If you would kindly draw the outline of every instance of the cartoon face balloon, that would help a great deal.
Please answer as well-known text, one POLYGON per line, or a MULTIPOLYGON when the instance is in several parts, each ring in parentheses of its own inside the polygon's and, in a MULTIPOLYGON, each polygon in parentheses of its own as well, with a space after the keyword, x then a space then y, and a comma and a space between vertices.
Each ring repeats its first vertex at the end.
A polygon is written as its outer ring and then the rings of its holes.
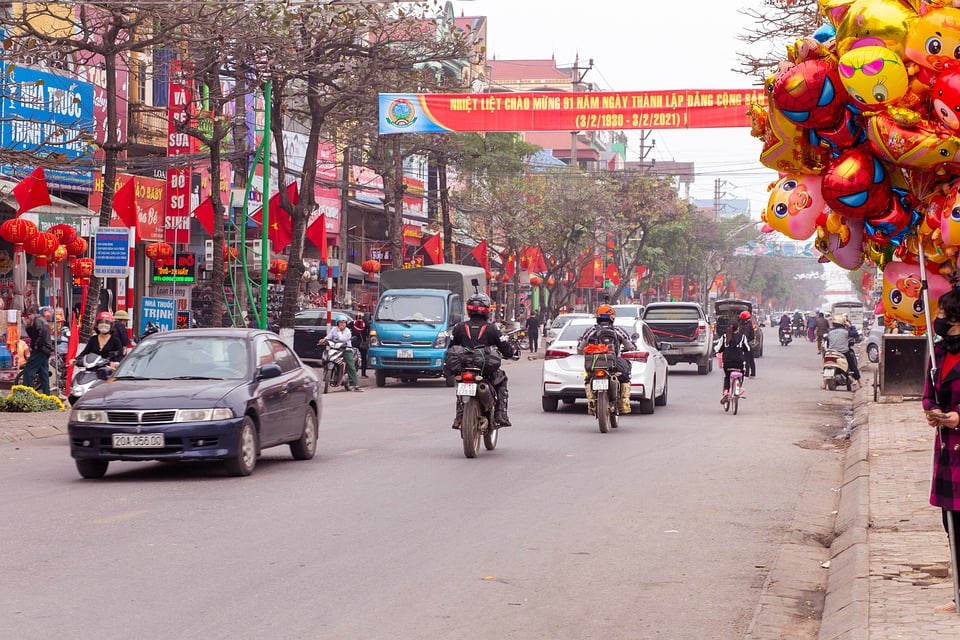
POLYGON ((954 132, 960 131, 960 68, 941 72, 935 81, 930 94, 932 115, 937 118, 942 125, 954 132))
POLYGON ((827 60, 811 59, 800 63, 789 69, 778 78, 773 88, 772 95, 773 104, 783 115, 799 126, 811 129, 832 127, 839 121, 843 113, 848 97, 837 72, 827 60))
POLYGON ((842 217, 834 213, 829 218, 829 226, 818 227, 817 234, 814 244, 822 255, 821 262, 830 261, 845 269, 852 270, 859 268, 862 264, 864 259, 863 251, 864 225, 862 221, 842 217))
POLYGON ((795 240, 804 240, 810 238, 815 232, 818 217, 823 213, 825 203, 821 194, 822 177, 818 176, 797 174, 787 176, 778 181, 771 189, 767 207, 763 213, 762 218, 771 228, 795 240))
POLYGON ((855 219, 863 219, 886 211, 892 198, 888 176, 882 165, 876 158, 860 146, 843 151, 836 160, 829 165, 824 175, 821 190, 824 200, 834 211, 855 219))
POLYGON ((930 84, 936 72, 943 70, 946 62, 960 59, 960 9, 948 7, 930 9, 921 4, 919 19, 910 26, 904 41, 904 58, 915 63, 922 68, 918 79, 923 83, 930 84))
MULTIPOLYGON (((924 304, 921 292, 921 282, 919 265, 905 262, 890 262, 883 268, 882 300, 885 316, 888 320, 905 322, 921 331, 926 328, 926 320, 924 316, 924 304)), ((932 319, 938 311, 937 300, 951 288, 948 280, 939 274, 927 272, 928 293, 931 305, 930 313, 932 319)))
POLYGON ((950 184, 945 195, 933 198, 927 211, 927 215, 935 215, 938 220, 941 240, 945 246, 960 247, 960 179, 950 184))
POLYGON ((824 14, 836 28, 837 53, 841 55, 858 46, 871 45, 885 46, 902 56, 903 43, 909 28, 916 19, 916 13, 904 3, 899 0, 819 0, 821 8, 824 14))
POLYGON ((880 46, 863 46, 851 50, 841 56, 838 63, 838 70, 841 81, 850 97, 863 109, 876 109, 899 101, 907 92, 909 85, 907 70, 899 56, 893 50, 880 46))

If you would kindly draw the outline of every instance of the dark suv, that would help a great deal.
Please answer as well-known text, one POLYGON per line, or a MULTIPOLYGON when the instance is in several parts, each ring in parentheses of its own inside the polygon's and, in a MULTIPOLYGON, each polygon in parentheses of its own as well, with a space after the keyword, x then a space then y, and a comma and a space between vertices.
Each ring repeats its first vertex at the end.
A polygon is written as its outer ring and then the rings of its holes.
POLYGON ((750 343, 750 348, 756 358, 763 357, 763 332, 758 320, 753 313, 752 303, 746 300, 729 299, 714 301, 714 307, 716 315, 715 335, 719 336, 725 333, 727 325, 731 321, 740 322, 740 314, 744 311, 750 312, 753 325, 755 338, 750 343))
MULTIPOLYGON (((326 308, 311 308, 297 313, 295 317, 294 346, 294 352, 304 361, 311 364, 320 362, 323 349, 318 344, 319 340, 326 336, 327 312, 326 308)), ((354 317, 354 311, 332 309, 331 322, 335 324, 336 317, 343 314, 351 321, 354 317)))

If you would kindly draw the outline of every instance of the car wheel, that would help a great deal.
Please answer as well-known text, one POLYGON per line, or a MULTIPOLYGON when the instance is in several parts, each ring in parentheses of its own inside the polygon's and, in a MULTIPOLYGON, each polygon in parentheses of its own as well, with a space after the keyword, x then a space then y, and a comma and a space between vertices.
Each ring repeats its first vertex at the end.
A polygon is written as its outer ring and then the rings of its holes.
POLYGON ((879 363, 879 349, 877 345, 873 344, 868 344, 866 349, 868 360, 873 363, 879 363))
POLYGON ((555 412, 558 410, 559 400, 556 396, 542 396, 542 408, 544 412, 555 412))
POLYGON ((707 375, 710 370, 710 364, 711 360, 707 357, 703 357, 697 364, 698 370, 698 375, 707 375))
POLYGON ((318 425, 316 416, 312 408, 307 406, 302 433, 299 439, 289 444, 293 458, 297 460, 307 460, 312 459, 315 455, 317 446, 318 430, 318 425))
MULTIPOLYGON (((653 397, 649 398, 642 398, 638 402, 640 414, 653 414, 655 411, 655 400, 653 397)), ((656 386, 656 380, 655 378, 651 389, 655 390, 656 386)), ((650 392, 654 393, 655 391, 650 392)))
POLYGON ((256 431, 253 421, 249 416, 245 416, 240 429, 238 449, 233 458, 227 460, 226 464, 227 472, 232 476, 247 476, 252 473, 256 465, 258 452, 256 431))
POLYGON ((667 406, 668 390, 668 377, 664 382, 663 392, 655 398, 655 406, 667 406))
POLYGON ((377 387, 384 387, 386 383, 386 376, 384 370, 375 370, 375 383, 377 387))
POLYGON ((102 460, 83 460, 77 459, 75 463, 78 471, 81 476, 86 479, 100 479, 105 475, 108 468, 109 462, 102 460))

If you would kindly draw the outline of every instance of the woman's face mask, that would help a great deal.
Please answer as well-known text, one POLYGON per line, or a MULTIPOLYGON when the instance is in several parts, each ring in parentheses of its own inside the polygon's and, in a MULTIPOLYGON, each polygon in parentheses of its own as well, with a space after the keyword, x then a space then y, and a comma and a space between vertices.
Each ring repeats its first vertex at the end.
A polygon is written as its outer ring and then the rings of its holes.
POLYGON ((98 331, 101 333, 106 333, 110 332, 111 328, 111 325, 107 323, 102 323, 98 325, 98 331))

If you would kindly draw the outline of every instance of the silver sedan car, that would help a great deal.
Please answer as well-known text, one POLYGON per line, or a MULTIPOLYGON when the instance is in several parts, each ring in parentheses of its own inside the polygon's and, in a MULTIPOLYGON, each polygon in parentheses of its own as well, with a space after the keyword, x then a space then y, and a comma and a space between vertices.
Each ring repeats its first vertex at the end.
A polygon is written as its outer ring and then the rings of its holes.
MULTIPOLYGON (((549 412, 556 411, 560 402, 571 405, 578 399, 585 399, 584 378, 584 356, 577 353, 577 344, 580 338, 596 321, 592 318, 574 318, 564 325, 555 340, 550 343, 544 355, 542 378, 542 410, 549 412)), ((622 353, 621 356, 631 362, 631 400, 639 404, 639 413, 650 414, 654 412, 656 406, 663 406, 667 404, 668 372, 667 361, 660 351, 656 338, 644 322, 635 318, 617 318, 614 323, 631 336, 637 347, 636 351, 622 353)))

